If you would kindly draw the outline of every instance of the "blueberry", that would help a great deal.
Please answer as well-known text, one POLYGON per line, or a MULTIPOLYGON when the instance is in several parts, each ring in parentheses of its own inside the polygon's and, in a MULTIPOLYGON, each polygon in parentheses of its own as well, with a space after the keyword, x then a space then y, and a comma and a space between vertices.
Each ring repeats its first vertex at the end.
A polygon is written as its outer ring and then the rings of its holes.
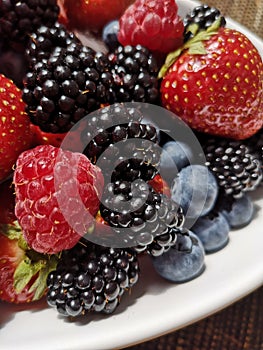
POLYGON ((162 150, 160 161, 160 172, 162 176, 166 181, 171 182, 182 168, 190 164, 191 159, 193 158, 193 154, 190 147, 186 144, 182 142, 178 141, 169 141, 163 145, 162 150))
POLYGON ((217 198, 218 194, 218 187, 216 179, 206 166, 198 165, 189 165, 181 170, 173 181, 171 191, 172 189, 172 199, 179 204, 180 204, 184 212, 186 219, 192 226, 193 222, 199 217, 208 214, 213 208, 217 198))
POLYGON ((106 45, 110 51, 114 51, 120 44, 118 40, 119 25, 119 21, 117 20, 116 20, 109 22, 103 29, 102 33, 102 37, 103 41, 106 45))
POLYGON ((158 274, 164 278, 170 281, 177 283, 181 283, 189 281, 197 277, 204 271, 205 267, 205 252, 202 244, 199 238, 193 233, 189 230, 189 235, 192 242, 192 246, 190 251, 186 250, 181 250, 177 249, 177 246, 172 247, 169 251, 165 253, 158 257, 153 257, 152 259, 154 267, 158 274))
POLYGON ((231 228, 240 228, 245 226, 249 224, 251 221, 253 217, 254 211, 254 206, 252 201, 248 195, 244 194, 241 198, 235 199, 234 199, 231 210, 229 211, 223 210, 223 214, 228 222, 231 228))
POLYGON ((200 239, 204 247, 206 253, 212 253, 217 251, 221 249, 228 243, 229 239, 229 232, 230 228, 228 223, 226 219, 223 214, 219 212, 220 213, 212 214, 212 213, 205 216, 199 218, 192 227, 191 229, 200 239))

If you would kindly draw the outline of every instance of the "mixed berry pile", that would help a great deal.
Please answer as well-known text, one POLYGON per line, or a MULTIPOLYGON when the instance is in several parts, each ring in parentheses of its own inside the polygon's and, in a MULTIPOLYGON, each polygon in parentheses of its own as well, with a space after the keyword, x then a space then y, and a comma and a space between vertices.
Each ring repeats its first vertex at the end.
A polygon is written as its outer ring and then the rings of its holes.
POLYGON ((195 8, 183 18, 179 16, 177 3, 173 0, 125 0, 121 1, 45 0, 7 0, 0 3, 0 96, 0 299, 7 302, 24 303, 46 298, 47 304, 65 316, 77 317, 92 312, 112 313, 118 306, 122 298, 140 279, 140 260, 147 253, 160 276, 174 283, 182 283, 197 277, 205 271, 205 255, 223 249, 229 242, 229 231, 247 225, 253 220, 254 208, 248 193, 257 190, 262 184, 263 144, 263 66, 259 52, 245 35, 227 27, 226 20, 218 9, 203 5, 195 8), (171 136, 173 128, 177 130, 176 137, 171 136))

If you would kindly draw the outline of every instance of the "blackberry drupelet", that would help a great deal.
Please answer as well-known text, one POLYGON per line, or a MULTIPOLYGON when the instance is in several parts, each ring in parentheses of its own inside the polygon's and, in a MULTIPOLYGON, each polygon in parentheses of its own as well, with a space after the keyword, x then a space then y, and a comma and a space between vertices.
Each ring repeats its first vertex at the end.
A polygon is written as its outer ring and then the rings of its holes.
POLYGON ((100 156, 109 146, 114 144, 118 142, 125 141, 129 139, 135 138, 148 140, 154 143, 158 142, 158 136, 156 130, 153 125, 147 124, 143 124, 135 121, 124 124, 119 124, 111 127, 98 133, 89 143, 86 148, 84 152, 89 159, 94 163, 96 163, 96 161, 100 156))
POLYGON ((157 76, 159 68, 155 59, 151 53, 147 48, 138 45, 134 47, 130 46, 119 46, 114 52, 109 54, 109 59, 112 65, 112 73, 114 78, 116 98, 116 102, 127 102, 132 101, 141 102, 156 103, 159 95, 158 82, 157 76))
POLYGON ((185 41, 189 39, 191 36, 201 30, 205 30, 212 25, 214 21, 220 18, 220 26, 223 27, 226 25, 226 21, 224 17, 222 16, 220 11, 217 8, 208 6, 209 5, 200 5, 196 7, 189 13, 184 17, 183 21, 185 29, 184 38, 185 36, 185 41), (194 29, 194 33, 191 33, 193 29, 192 25, 196 25, 196 28, 194 29))
POLYGON ((82 125, 81 140, 83 145, 87 145, 83 152, 93 163, 98 165, 102 170, 105 178, 108 178, 109 182, 113 182, 119 180, 133 181, 139 178, 143 179, 147 181, 153 178, 158 171, 157 167, 159 164, 160 154, 160 148, 158 145, 158 134, 154 126, 150 124, 142 124, 143 115, 138 106, 134 107, 127 107, 120 103, 103 108, 96 112, 89 118, 84 118, 82 125))
POLYGON ((118 125, 105 130, 97 135, 87 146, 83 153, 90 158, 93 163, 98 165, 102 169, 105 179, 106 177, 112 182, 119 180, 133 181, 137 179, 151 180, 156 174, 158 170, 160 155, 158 144, 157 145, 158 137, 155 128, 150 125, 142 124, 138 122, 129 122, 131 123, 118 125))
POLYGON ((51 26, 42 25, 30 35, 30 39, 26 48, 26 57, 32 69, 34 65, 42 60, 48 60, 55 49, 56 48, 66 48, 71 46, 73 52, 74 48, 73 44, 80 44, 80 42, 76 35, 72 32, 69 32, 64 25, 58 22, 56 22, 51 26))
POLYGON ((10 0, 0 1, 0 34, 2 39, 6 39, 20 43, 26 43, 30 34, 32 33, 43 24, 47 26, 51 26, 58 20, 59 8, 56 0, 10 0))
POLYGON ((113 312, 119 304, 121 297, 125 291, 129 290, 137 281, 139 276, 139 267, 136 253, 130 249, 115 249, 98 246, 88 242, 88 245, 78 244, 70 250, 63 252, 56 269, 49 274, 47 281, 48 292, 47 293, 47 302, 51 307, 55 307, 61 315, 74 317, 82 315, 90 311, 100 312, 109 314, 113 312))
POLYGON ((159 245, 168 248, 175 240, 174 233, 169 229, 182 227, 184 220, 184 216, 182 210, 178 205, 165 195, 158 193, 148 184, 140 180, 132 183, 125 181, 117 181, 114 183, 108 184, 105 188, 100 207, 100 212, 101 216, 114 230, 125 244, 129 244, 134 247, 139 251, 145 250, 149 252, 160 251, 159 245))
POLYGON ((164 233, 153 238, 153 240, 150 244, 146 245, 139 245, 134 247, 133 249, 138 253, 147 252, 149 255, 154 256, 159 256, 166 252, 176 243, 178 230, 172 227, 167 229, 167 232, 164 233))
POLYGON ((202 145, 206 159, 206 164, 216 177, 219 187, 223 190, 226 195, 230 195, 237 199, 242 196, 243 192, 254 190, 259 184, 262 178, 262 171, 260 162, 255 155, 253 155, 243 141, 232 141, 222 138, 211 138, 202 140, 202 145))
MULTIPOLYGON (((38 125, 44 132, 61 133, 66 132, 81 119, 91 112, 100 108, 102 104, 108 104, 112 102, 113 98, 112 85, 113 79, 109 70, 110 66, 109 62, 106 56, 76 42, 66 35, 66 39, 57 35, 60 31, 54 36, 61 42, 61 46, 52 47, 54 43, 51 39, 47 41, 47 51, 41 46, 37 52, 40 56, 37 59, 32 69, 28 72, 24 81, 23 99, 26 104, 26 110, 33 124, 38 125)), ((52 30, 49 30, 50 38, 52 38, 52 30)), ((59 45, 58 41, 55 45, 59 45)))
POLYGON ((139 122, 142 120, 143 116, 140 110, 135 106, 130 105, 129 107, 121 103, 117 103, 111 106, 107 106, 94 113, 88 118, 82 121, 82 126, 81 137, 82 143, 87 145, 98 135, 102 135, 97 138, 104 138, 108 133, 106 130, 118 125, 122 124, 126 124, 132 122, 139 122), (104 132, 106 133, 104 136, 104 132))
POLYGON ((172 248, 182 252, 191 252, 192 246, 192 242, 189 236, 189 230, 182 227, 178 228, 172 227, 168 228, 167 232, 153 238, 153 242, 147 245, 139 245, 133 248, 138 254, 144 252, 146 252, 153 257, 157 257, 167 252, 172 248))

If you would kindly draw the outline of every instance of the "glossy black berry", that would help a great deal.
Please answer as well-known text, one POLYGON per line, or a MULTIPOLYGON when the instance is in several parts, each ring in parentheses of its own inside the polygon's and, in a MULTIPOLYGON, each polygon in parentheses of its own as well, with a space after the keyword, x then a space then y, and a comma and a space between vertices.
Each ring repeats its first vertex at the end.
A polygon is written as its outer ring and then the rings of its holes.
POLYGON ((197 24, 199 27, 199 29, 206 29, 212 25, 214 21, 220 17, 221 17, 221 26, 225 26, 226 22, 224 17, 221 14, 220 10, 214 7, 211 7, 207 5, 200 5, 196 7, 195 7, 190 13, 185 16, 183 20, 185 28, 192 24, 197 24))
POLYGON ((174 232, 169 229, 182 227, 184 220, 184 216, 181 208, 169 198, 154 191, 154 189, 146 183, 141 181, 137 181, 133 183, 126 181, 117 181, 114 183, 108 184, 105 188, 100 207, 100 212, 103 219, 112 227, 120 241, 133 247, 139 252, 146 251, 150 253, 158 249, 162 252, 174 243, 176 238, 174 232))
POLYGON ((224 17, 221 13, 217 8, 206 5, 200 5, 196 7, 184 17, 183 21, 185 29, 184 34, 184 40, 186 41, 190 39, 194 35, 201 30, 205 30, 211 26, 217 19, 220 19, 219 26, 223 28, 226 24, 226 21, 224 17))
POLYGON ((30 118, 32 123, 38 125, 43 131, 57 133, 67 132, 74 125, 92 111, 100 108, 101 104, 110 104, 113 100, 112 83, 113 79, 110 71, 110 64, 106 56, 82 45, 74 35, 68 32, 61 24, 56 23, 51 29, 43 25, 31 38, 31 42, 27 52, 30 62, 31 67, 24 80, 23 99, 26 104, 26 110, 30 118))
POLYGON ((27 43, 29 35, 37 30, 42 25, 51 26, 58 20, 59 8, 56 0, 5 0, 0 2, 0 32, 1 38, 24 44, 27 43))
POLYGON ((121 297, 125 291, 129 289, 138 281, 139 269, 136 252, 130 249, 116 249, 97 246, 87 241, 87 247, 83 240, 82 244, 78 244, 70 250, 64 251, 55 270, 50 273, 47 279, 47 301, 50 306, 56 308, 59 313, 65 316, 69 316, 74 317, 82 315, 89 311, 108 313, 112 313, 119 304, 121 297))
POLYGON ((211 138, 204 137, 201 142, 206 158, 206 166, 212 171, 216 178, 220 188, 226 195, 230 195, 236 198, 242 197, 243 192, 252 191, 258 186, 262 178, 262 166, 260 161, 255 154, 251 153, 249 148, 244 141, 232 141, 222 138, 211 137, 211 138))
POLYGON ((120 180, 134 181, 136 179, 143 179, 147 181, 151 179, 156 175, 160 157, 160 149, 158 146, 158 135, 155 127, 150 124, 143 124, 140 122, 143 116, 139 110, 135 108, 126 108, 121 104, 116 104, 113 106, 107 107, 93 114, 90 118, 86 118, 83 124, 83 129, 81 133, 81 137, 82 143, 86 146, 83 152, 92 162, 101 168, 105 178, 109 182, 120 180))
POLYGON ((134 47, 130 46, 119 46, 114 52, 109 55, 109 58, 112 64, 112 72, 114 80, 114 88, 116 96, 116 101, 121 102, 126 102, 133 101, 140 102, 157 103, 159 94, 157 74, 158 76, 158 66, 155 59, 149 50, 144 47, 138 45, 134 47))

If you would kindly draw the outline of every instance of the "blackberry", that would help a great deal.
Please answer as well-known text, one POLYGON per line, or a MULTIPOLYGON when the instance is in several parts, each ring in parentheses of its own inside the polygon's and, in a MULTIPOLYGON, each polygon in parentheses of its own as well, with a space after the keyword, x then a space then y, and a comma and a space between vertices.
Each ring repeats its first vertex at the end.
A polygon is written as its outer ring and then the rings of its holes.
MULTIPOLYGON (((147 143, 141 142, 139 146, 143 149, 137 149, 135 145, 133 151, 133 158, 122 160, 121 156, 114 162, 115 168, 112 173, 106 174, 107 178, 110 178, 112 182, 121 180, 133 182, 137 179, 141 179, 145 181, 149 181, 153 179, 158 173, 159 156, 157 156, 158 148, 152 147, 147 149, 148 145, 147 143)), ((100 166, 102 165, 102 169, 110 169, 108 162, 107 151, 106 154, 102 159, 100 166)), ((114 151, 114 145, 111 150, 110 148, 108 152, 114 151)))
POLYGON ((103 108, 96 112, 92 113, 89 118, 85 118, 81 124, 81 139, 82 143, 88 145, 90 141, 94 139, 99 134, 98 138, 104 138, 104 131, 113 127, 122 124, 126 124, 132 122, 139 122, 142 120, 143 116, 141 112, 137 106, 132 107, 131 103, 129 107, 125 106, 121 103, 116 103, 116 104, 109 106, 103 108))
POLYGON ((109 59, 112 65, 112 73, 114 78, 116 99, 117 102, 127 102, 132 101, 154 103, 158 100, 159 93, 157 76, 158 74, 158 66, 156 60, 148 49, 142 46, 138 45, 134 47, 130 46, 119 46, 114 52, 109 54, 109 59))
POLYGON ((201 30, 205 30, 211 26, 214 22, 216 20, 220 17, 220 26, 223 27, 227 24, 225 19, 221 14, 221 13, 217 8, 208 6, 209 5, 200 5, 196 7, 189 13, 184 17, 183 21, 185 29, 184 35, 185 39, 185 41, 187 40, 194 35, 199 31, 201 30), (195 27, 197 28, 193 28, 193 25, 197 26, 195 27))
POLYGON ((243 192, 254 190, 260 183, 262 176, 261 164, 255 155, 251 154, 248 147, 245 145, 244 141, 233 141, 222 138, 215 138, 213 137, 202 141, 202 145, 206 159, 206 166, 213 172, 217 179, 219 187, 223 190, 226 195, 231 195, 236 198, 242 197, 243 192))
POLYGON ((108 314, 113 312, 119 304, 121 297, 125 291, 129 289, 137 282, 139 275, 139 267, 136 253, 130 249, 117 249, 102 247, 89 243, 88 245, 78 244, 70 250, 64 251, 55 270, 48 275, 47 282, 47 301, 50 307, 55 307, 61 315, 74 317, 85 314, 90 311, 106 313, 108 314))
POLYGON ((85 149, 84 153, 88 156, 93 163, 96 163, 96 161, 100 156, 109 146, 114 144, 118 142, 124 141, 135 138, 148 140, 154 143, 158 142, 158 136, 155 127, 149 124, 142 124, 139 122, 134 121, 127 124, 119 124, 111 127, 98 133, 89 143, 85 149))
POLYGON ((150 180, 156 175, 160 157, 159 152, 159 148, 157 144, 158 136, 155 128, 149 124, 142 124, 138 121, 134 121, 128 123, 115 125, 99 132, 87 145, 83 153, 95 164, 99 165, 103 172, 105 178, 108 177, 109 181, 125 180, 130 181, 140 178, 146 181, 150 180))
POLYGON ((133 181, 139 178, 143 179, 147 181, 153 178, 158 171, 157 167, 159 164, 159 156, 158 135, 155 127, 149 124, 142 124, 143 115, 138 106, 125 107, 121 104, 114 104, 116 105, 106 107, 93 114, 90 118, 84 118, 82 125, 81 140, 83 145, 87 145, 83 152, 93 163, 98 165, 102 169, 105 179, 108 178, 109 182, 113 182, 122 179, 122 180, 133 181))
POLYGON ((193 243, 190 237, 189 232, 186 228, 180 227, 172 227, 168 228, 167 232, 155 237, 151 243, 147 245, 139 245, 133 248, 137 253, 146 252, 153 257, 157 257, 169 251, 171 248, 181 252, 190 253, 192 248, 193 243))
POLYGON ((165 195, 157 193, 150 185, 142 181, 136 181, 132 183, 125 181, 117 181, 114 183, 108 184, 105 188, 100 207, 100 212, 101 216, 114 230, 119 236, 121 241, 130 246, 137 247, 138 251, 142 251, 146 250, 149 252, 156 250, 156 243, 163 246, 168 246, 173 243, 175 238, 169 229, 182 227, 184 220, 184 216, 182 210, 178 205, 165 195))
POLYGON ((109 62, 106 56, 101 53, 97 53, 92 49, 84 46, 77 42, 61 29, 65 36, 61 35, 60 26, 54 29, 40 28, 39 33, 45 32, 50 34, 42 42, 40 39, 42 35, 38 36, 39 41, 34 42, 31 47, 36 46, 36 53, 32 52, 34 66, 27 74, 24 81, 23 99, 26 104, 26 110, 33 124, 38 125, 43 131, 57 133, 67 132, 75 124, 81 119, 91 112, 100 108, 102 104, 107 104, 111 103, 113 98, 112 87, 113 79, 109 70, 110 66, 109 62))
POLYGON ((0 2, 0 32, 1 38, 20 43, 26 43, 30 34, 32 33, 43 24, 47 26, 52 26, 57 21, 59 13, 59 8, 56 0, 6 0, 0 2))
MULTIPOLYGON (((56 48, 66 48, 73 44, 81 44, 79 40, 76 35, 72 32, 67 31, 66 27, 58 22, 55 22, 52 27, 47 26, 43 25, 40 27, 30 35, 30 40, 26 48, 26 57, 30 64, 31 68, 38 62, 42 60, 48 60, 51 55, 56 48)), ((71 46, 73 50, 74 46, 71 46)))
POLYGON ((177 237, 178 229, 168 227, 166 232, 165 232, 160 235, 154 237, 151 243, 144 245, 142 244, 137 246, 133 248, 137 253, 147 252, 149 255, 154 256, 154 257, 159 256, 166 252, 176 243, 177 237))

